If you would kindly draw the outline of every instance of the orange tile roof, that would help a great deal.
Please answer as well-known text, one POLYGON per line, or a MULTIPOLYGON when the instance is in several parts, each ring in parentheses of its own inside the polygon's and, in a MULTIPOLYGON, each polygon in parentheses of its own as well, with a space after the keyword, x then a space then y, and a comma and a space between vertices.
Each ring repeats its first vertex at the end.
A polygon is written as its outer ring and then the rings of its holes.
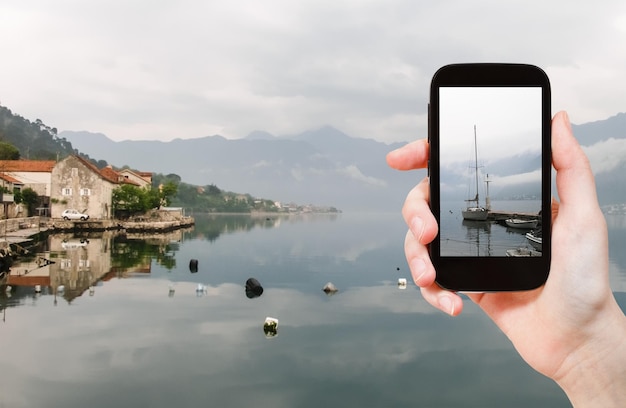
POLYGON ((120 174, 109 166, 99 169, 94 165, 90 162, 79 156, 73 156, 86 166, 106 180, 112 183, 119 184, 126 184, 139 185, 139 184, 120 176, 120 174))
POLYGON ((49 276, 32 276, 24 275, 20 276, 10 275, 8 277, 7 284, 17 286, 30 286, 41 285, 42 287, 46 286, 50 286, 51 281, 49 276))
POLYGON ((51 160, 0 160, 0 171, 11 172, 49 172, 51 173, 57 161, 51 160))
MULTIPOLYGON (((52 160, 0 160, 0 177, 7 181, 15 183, 20 181, 5 174, 1 172, 46 172, 51 173, 57 161, 52 160)), ((80 162, 107 181, 117 184, 128 184, 140 186, 139 184, 124 177, 121 177, 119 173, 108 166, 102 169, 98 169, 94 164, 79 156, 73 155, 80 162)), ((152 176, 151 172, 137 172, 143 176, 152 176)))
POLYGON ((121 178, 117 172, 115 171, 110 167, 105 167, 102 169, 96 171, 105 179, 113 183, 118 184, 120 183, 121 179, 121 178))

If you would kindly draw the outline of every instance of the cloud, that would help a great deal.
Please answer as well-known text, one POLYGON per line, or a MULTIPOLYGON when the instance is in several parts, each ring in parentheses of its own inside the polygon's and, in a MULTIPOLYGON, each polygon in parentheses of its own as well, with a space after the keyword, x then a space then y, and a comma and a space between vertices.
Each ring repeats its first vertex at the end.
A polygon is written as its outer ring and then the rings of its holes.
POLYGON ((626 162, 626 139, 617 139, 611 138, 605 141, 599 142, 591 146, 583 148, 591 164, 594 174, 599 174, 609 172, 615 169, 626 162))
POLYGON ((369 185, 377 187, 385 187, 388 183, 384 180, 369 176, 364 175, 356 165, 349 165, 336 171, 340 174, 346 176, 350 178, 369 185))
POLYGON ((574 123, 603 119, 623 110, 622 72, 626 71, 626 54, 617 52, 626 40, 626 3, 615 0, 605 1, 601 7, 591 3, 573 5, 568 1, 511 3, 488 0, 427 3, 404 0, 374 1, 295 2, 286 0, 211 2, 118 2, 30 1, 6 0, 0 6, 0 37, 7 39, 0 47, 3 54, 2 104, 30 120, 39 119, 61 130, 86 130, 104 133, 115 140, 135 139, 166 140, 220 134, 229 138, 243 137, 254 130, 266 130, 274 134, 293 134, 328 123, 355 137, 369 137, 388 142, 413 140, 425 136, 429 79, 439 66, 453 62, 484 61, 528 62, 544 67, 553 81, 554 109, 568 109, 574 123))
POLYGON ((496 176, 492 177, 490 174, 491 181, 496 185, 501 187, 506 186, 523 184, 537 182, 535 183, 540 183, 541 179, 541 170, 538 169, 534 171, 508 176, 501 176, 503 177, 496 176))

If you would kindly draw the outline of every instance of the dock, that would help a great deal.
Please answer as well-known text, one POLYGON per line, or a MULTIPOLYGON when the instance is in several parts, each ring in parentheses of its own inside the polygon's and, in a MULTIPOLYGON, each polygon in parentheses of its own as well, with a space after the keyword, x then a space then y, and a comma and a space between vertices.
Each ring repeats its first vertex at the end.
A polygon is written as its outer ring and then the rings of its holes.
POLYGON ((16 244, 19 246, 23 246, 28 242, 32 241, 35 236, 48 230, 48 226, 43 217, 33 217, 9 219, 0 220, 0 242, 4 242, 4 245, 16 244))
POLYGON ((513 218, 525 220, 539 220, 539 214, 537 213, 519 212, 511 211, 489 210, 488 215, 488 220, 499 222, 503 222, 504 220, 513 218))
POLYGON ((48 227, 53 232, 99 232, 113 230, 118 230, 128 232, 144 232, 148 233, 169 232, 177 229, 190 227, 194 225, 195 221, 192 217, 181 217, 183 218, 172 220, 140 220, 136 221, 108 220, 65 221, 63 220, 56 220, 51 221, 48 227))
POLYGON ((124 232, 141 233, 163 233, 193 226, 195 222, 193 218, 186 216, 163 220, 164 219, 115 220, 107 219, 79 221, 70 221, 37 216, 33 217, 0 220, 0 248, 10 246, 24 247, 41 233, 80 232, 99 232, 111 230, 119 230, 124 232))

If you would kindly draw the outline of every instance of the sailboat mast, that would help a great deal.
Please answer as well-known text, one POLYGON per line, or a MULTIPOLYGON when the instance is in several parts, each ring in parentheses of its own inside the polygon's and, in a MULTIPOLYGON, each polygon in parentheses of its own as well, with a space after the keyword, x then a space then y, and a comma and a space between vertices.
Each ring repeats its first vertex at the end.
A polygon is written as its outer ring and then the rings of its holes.
POLYGON ((475 144, 474 142, 475 148, 475 175, 476 181, 476 205, 478 208, 479 204, 479 193, 478 172, 477 151, 477 142, 476 129, 476 125, 474 125, 474 134, 475 144))

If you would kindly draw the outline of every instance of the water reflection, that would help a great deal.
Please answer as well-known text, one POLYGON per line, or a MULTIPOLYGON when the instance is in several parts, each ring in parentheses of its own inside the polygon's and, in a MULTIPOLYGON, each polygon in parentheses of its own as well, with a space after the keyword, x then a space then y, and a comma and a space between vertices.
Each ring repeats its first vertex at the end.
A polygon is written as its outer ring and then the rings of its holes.
POLYGON ((6 302, 7 306, 18 305, 21 297, 53 295, 55 299, 62 298, 69 303, 86 292, 92 297, 95 293, 95 287, 115 277, 120 278, 138 274, 150 274, 152 261, 169 269, 176 267, 175 253, 185 231, 181 230, 156 236, 134 237, 117 232, 108 231, 96 234, 57 234, 49 236, 46 242, 42 243, 39 249, 44 251, 32 251, 21 257, 12 267, 10 272, 1 283, 6 286, 5 295, 9 298, 15 298, 10 302, 6 302))
MULTIPOLYGON (((0 284, 3 294, 0 298, 0 307, 9 307, 21 304, 20 299, 31 297, 35 300, 41 296, 52 295, 56 303, 60 297, 69 303, 86 293, 92 296, 96 293, 94 288, 114 278, 124 278, 150 275, 154 265, 169 272, 177 270, 177 254, 183 241, 203 238, 213 243, 224 234, 248 232, 257 228, 268 229, 277 228, 286 223, 305 223, 317 220, 333 221, 337 219, 337 214, 310 214, 296 217, 277 215, 213 215, 196 217, 196 228, 178 230, 162 234, 145 235, 141 234, 128 234, 116 231, 108 231, 96 233, 66 234, 52 234, 34 250, 20 257, 19 261, 13 265, 10 272, 0 278, 0 284)), ((190 259, 189 268, 191 273, 198 273, 198 259, 190 259)), ((253 291, 256 295, 258 288, 253 291)))
POLYGON ((490 238, 491 236, 491 222, 481 221, 463 220, 462 224, 465 229, 465 241, 467 244, 466 248, 467 252, 463 255, 470 256, 491 256, 490 238))
POLYGON ((307 222, 318 220, 336 220, 339 214, 303 214, 296 216, 287 216, 279 214, 259 214, 205 215, 196 216, 196 226, 190 236, 195 238, 202 237, 212 242, 219 238, 221 234, 227 233, 242 232, 249 231, 256 228, 267 228, 265 229, 278 228, 282 223, 307 222))
MULTIPOLYGON (((42 292, 36 295, 32 285, 13 285, 9 293, 0 292, 0 339, 8 352, 0 353, 0 372, 8 373, 0 384, 0 406, 23 407, 144 406, 159 407, 208 405, 298 407, 330 406, 440 407, 457 406, 570 406, 563 394, 553 383, 532 371, 519 357, 507 339, 477 307, 468 301, 462 316, 452 319, 428 306, 412 283, 399 291, 398 280, 410 277, 402 249, 406 227, 399 215, 342 216, 335 217, 266 219, 240 216, 197 218, 196 229, 155 236, 108 234, 51 237, 41 250, 14 267, 11 272, 26 271, 14 279, 42 279, 42 292), (247 299, 244 286, 252 276, 263 289, 262 296, 247 299), (340 289, 335 296, 328 296, 321 290, 325 282, 333 282, 340 289), (264 326, 267 317, 277 318, 276 336, 264 326), (53 304, 54 290, 65 286, 62 296, 57 290, 57 307, 53 304), (191 259, 198 260, 196 273, 188 266, 191 259), (50 264, 37 263, 37 259, 49 259, 50 264)), ((623 241, 612 246, 612 279, 623 285, 625 262, 613 256, 623 241)), ((624 229, 609 228, 611 238, 624 238, 624 229)), ((618 293, 618 300, 623 307, 626 297, 618 293)), ((480 227, 467 233, 486 233, 480 227)))

